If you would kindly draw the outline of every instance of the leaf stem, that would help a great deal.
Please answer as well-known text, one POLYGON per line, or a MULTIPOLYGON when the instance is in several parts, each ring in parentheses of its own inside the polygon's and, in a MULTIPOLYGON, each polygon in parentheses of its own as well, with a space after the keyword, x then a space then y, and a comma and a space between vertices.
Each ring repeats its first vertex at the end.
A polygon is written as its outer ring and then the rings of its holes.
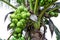
POLYGON ((56 7, 56 8, 50 10, 49 12, 53 11, 59 8, 60 7, 56 7))
POLYGON ((33 10, 33 5, 32 0, 29 0, 30 10, 33 10))
POLYGON ((13 31, 12 33, 8 38, 7 40, 11 39, 9 38, 13 35, 13 31))
POLYGON ((10 6, 15 9, 18 9, 6 1, 4 0, 0 0, 2 1, 10 6))
POLYGON ((34 10, 34 14, 36 14, 38 10, 39 6, 39 0, 36 0, 34 10))

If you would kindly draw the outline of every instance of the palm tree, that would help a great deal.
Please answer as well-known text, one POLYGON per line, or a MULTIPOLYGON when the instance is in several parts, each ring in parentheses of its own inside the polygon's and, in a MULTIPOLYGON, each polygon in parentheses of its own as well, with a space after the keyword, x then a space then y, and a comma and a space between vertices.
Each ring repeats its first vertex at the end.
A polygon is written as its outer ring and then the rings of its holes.
MULTIPOLYGON (((10 6, 16 10, 20 11, 18 10, 19 6, 23 5, 26 9, 27 7, 27 9, 30 14, 30 16, 26 24, 26 26, 23 30, 26 32, 24 38, 24 40, 47 40, 45 37, 45 35, 47 27, 46 25, 49 25, 49 27, 51 34, 51 38, 53 35, 54 30, 55 31, 57 39, 58 40, 60 40, 59 36, 60 38, 60 33, 58 29, 54 24, 50 18, 53 17, 57 17, 58 15, 59 12, 60 14, 60 9, 59 11, 60 5, 59 7, 60 3, 60 2, 58 2, 56 3, 57 0, 17 0, 18 5, 19 4, 18 8, 13 6, 13 5, 8 2, 4 1, 6 0, 0 0, 2 1, 10 6), (40 30, 41 27, 44 27, 44 31, 43 34, 40 30)), ((12 12, 11 12, 7 14, 4 21, 5 21, 8 15, 8 14, 12 14, 16 12, 16 11, 12 12)), ((14 29, 13 31, 9 38, 7 39, 9 40, 12 35, 14 34, 14 29)), ((12 23, 9 24, 7 29, 10 29, 10 24, 12 23)), ((19 40, 21 40, 20 38, 19 40)), ((15 38, 15 40, 16 40, 16 39, 15 38)))

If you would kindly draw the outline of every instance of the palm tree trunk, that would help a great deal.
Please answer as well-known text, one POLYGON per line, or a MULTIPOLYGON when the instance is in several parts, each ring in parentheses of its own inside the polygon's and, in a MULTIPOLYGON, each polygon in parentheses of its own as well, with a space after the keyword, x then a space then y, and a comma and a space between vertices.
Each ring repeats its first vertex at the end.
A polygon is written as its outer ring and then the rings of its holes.
POLYGON ((31 32, 31 40, 42 40, 43 35, 41 34, 40 30, 35 30, 31 32))

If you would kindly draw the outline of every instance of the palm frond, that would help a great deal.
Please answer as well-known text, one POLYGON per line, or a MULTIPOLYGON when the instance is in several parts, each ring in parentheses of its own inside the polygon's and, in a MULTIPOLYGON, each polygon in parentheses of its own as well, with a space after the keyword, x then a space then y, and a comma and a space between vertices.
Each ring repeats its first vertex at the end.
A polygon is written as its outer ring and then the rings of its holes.
POLYGON ((51 36, 53 36, 54 28, 53 22, 52 24, 50 17, 48 23, 51 34, 51 36))
POLYGON ((58 29, 53 23, 51 19, 49 19, 49 20, 51 24, 52 26, 53 24, 52 30, 54 27, 54 32, 55 30, 57 40, 60 40, 60 31, 58 29))
POLYGON ((7 29, 8 30, 10 30, 10 24, 8 24, 7 29))
POLYGON ((60 40, 60 32, 56 26, 55 27, 55 31, 57 40, 60 40))
POLYGON ((9 14, 11 14, 15 12, 13 11, 11 12, 9 12, 9 13, 5 15, 4 22, 5 22, 9 14))

